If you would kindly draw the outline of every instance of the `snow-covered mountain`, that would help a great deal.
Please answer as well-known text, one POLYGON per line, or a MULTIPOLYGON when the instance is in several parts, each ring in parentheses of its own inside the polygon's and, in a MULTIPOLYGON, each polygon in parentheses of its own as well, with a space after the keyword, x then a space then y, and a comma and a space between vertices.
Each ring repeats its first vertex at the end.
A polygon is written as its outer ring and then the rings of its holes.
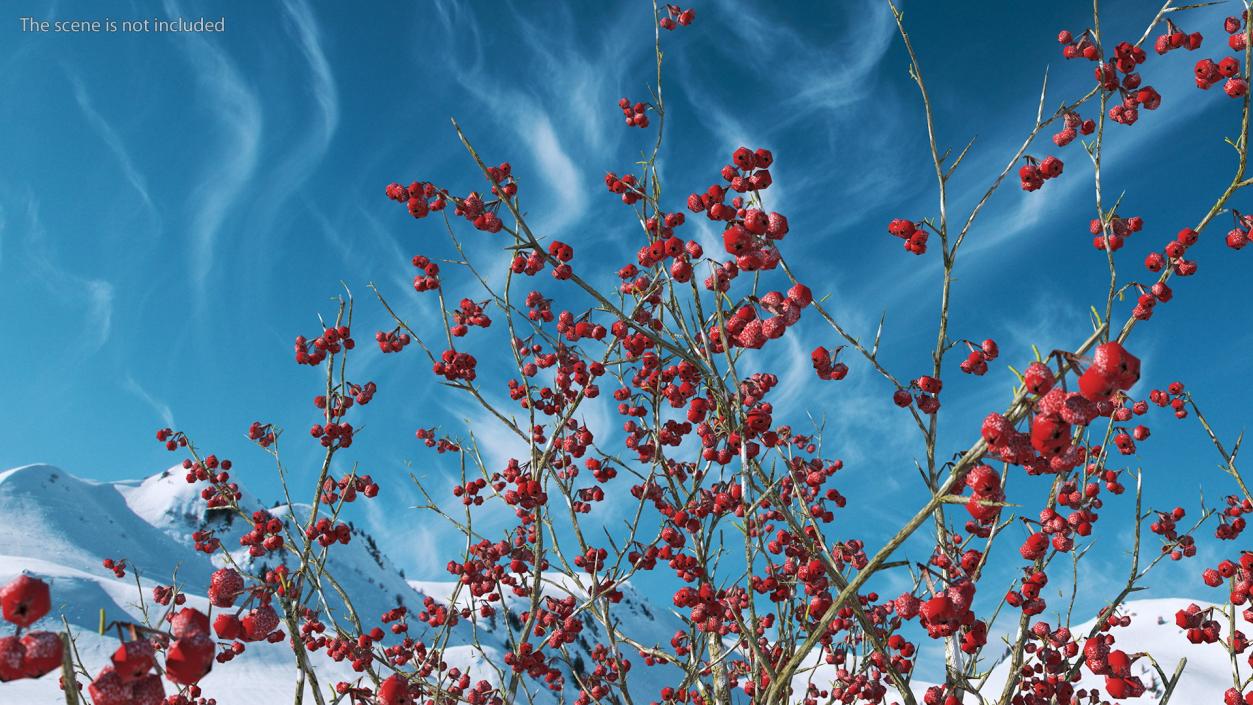
MULTIPOLYGON (((237 543, 244 524, 207 509, 196 488, 185 482, 179 468, 136 482, 101 483, 82 480, 49 465, 31 465, 0 472, 0 585, 27 571, 52 583, 53 612, 34 628, 62 629, 62 616, 75 631, 78 654, 92 672, 103 666, 118 643, 112 634, 98 634, 102 609, 107 620, 142 621, 144 608, 152 610, 151 587, 169 583, 173 574, 189 591, 188 604, 207 611, 207 599, 193 593, 204 588, 215 565, 208 556, 194 550, 193 532, 212 527, 239 562, 250 562, 237 543), (126 559, 131 571, 121 580, 101 566, 103 558, 126 559)), ((1191 646, 1174 624, 1174 613, 1188 601, 1161 599, 1129 602, 1125 611, 1133 616, 1132 626, 1117 631, 1119 649, 1151 652, 1168 672, 1185 656, 1189 661, 1174 702, 1220 702, 1230 680, 1228 659, 1219 645, 1191 646)), ((407 581, 367 534, 355 528, 352 543, 331 551, 328 566, 363 619, 374 622, 382 612, 401 604, 420 609, 427 595, 445 605, 453 594, 454 582, 407 581)), ((255 644, 228 666, 219 666, 201 682, 205 693, 222 705, 289 702, 295 682, 293 656, 285 645, 255 644)), ((503 615, 481 623, 476 634, 464 623, 454 630, 443 654, 446 662, 492 682, 508 647, 503 615)), ((666 644, 681 624, 665 604, 655 604, 627 583, 617 614, 627 632, 643 643, 666 644)), ((44 705, 65 702, 55 675, 0 685, 0 704, 44 705)), ((675 673, 635 663, 630 673, 631 689, 638 702, 653 702, 662 686, 676 683, 675 673)), ((590 664, 590 650, 605 641, 602 627, 585 614, 582 637, 567 648, 590 664)), ((358 678, 349 666, 320 657, 315 661, 324 685, 358 678)), ((568 580, 553 576, 545 591, 558 598, 583 592, 568 580)), ((1152 689, 1161 685, 1144 660, 1135 667, 1151 690, 1135 702, 1155 702, 1152 689)), ((306 519, 309 506, 268 507, 275 516, 306 519)), ((803 677, 825 686, 831 682, 830 666, 818 666, 803 677)), ((546 693, 529 682, 539 704, 559 702, 560 694, 546 693)), ((988 680, 992 685, 1004 682, 1008 666, 1001 663, 988 680)), ((515 615, 527 608, 520 600, 507 605, 515 615)), ((1088 675, 1082 686, 1099 686, 1101 681, 1088 675)), ((911 686, 920 695, 927 685, 916 681, 911 686)), ((332 603, 331 610, 342 617, 343 605, 332 603)), ((410 622, 414 636, 421 637, 416 620, 410 622)), ((1086 632, 1091 623, 1075 628, 1086 632)))
MULTIPOLYGON (((118 643, 113 634, 99 635, 100 619, 143 622, 143 608, 153 610, 152 587, 176 579, 188 591, 188 604, 207 612, 208 600, 195 592, 203 591, 216 564, 194 548, 193 533, 203 528, 213 529, 239 564, 253 562, 237 543, 246 523, 221 512, 209 512, 196 487, 187 483, 178 467, 137 482, 100 483, 83 480, 49 465, 31 465, 0 472, 0 585, 26 571, 52 584, 53 612, 34 627, 60 631, 62 614, 72 627, 79 656, 92 672, 105 664, 118 643), (120 580, 102 566, 103 558, 126 559, 129 573, 120 580)), ((328 552, 327 572, 335 577, 362 619, 374 625, 381 614, 401 604, 420 610, 427 595, 445 604, 456 586, 452 582, 408 581, 368 534, 354 527, 352 542, 328 552)), ((290 701, 296 680, 293 656, 285 645, 254 644, 227 666, 219 666, 201 682, 204 692, 220 705, 240 705, 290 701)), ((508 647, 503 615, 483 623, 475 634, 467 621, 454 628, 443 653, 444 662, 471 672, 474 678, 497 682, 496 672, 508 647)), ((680 624, 675 616, 651 605, 627 584, 621 614, 632 623, 631 632, 659 643, 667 642, 680 624)), ((17 681, 0 685, 0 704, 40 705, 65 702, 54 674, 41 679, 17 681)), ((346 664, 319 657, 316 664, 324 686, 340 680, 355 681, 360 677, 346 664)), ((583 638, 568 647, 590 665, 590 650, 605 640, 599 625, 587 618, 583 638)), ((633 669, 634 689, 654 696, 660 687, 661 669, 633 669)), ((255 504, 280 518, 308 519, 309 506, 272 506, 255 504)), ((554 581, 545 592, 560 599, 578 588, 554 581)), ((539 704, 558 700, 529 682, 539 704)), ((346 612, 328 589, 331 611, 342 620, 346 612)), ((421 639, 424 625, 411 618, 409 634, 421 639)), ((510 604, 516 614, 527 607, 520 601, 510 604)))

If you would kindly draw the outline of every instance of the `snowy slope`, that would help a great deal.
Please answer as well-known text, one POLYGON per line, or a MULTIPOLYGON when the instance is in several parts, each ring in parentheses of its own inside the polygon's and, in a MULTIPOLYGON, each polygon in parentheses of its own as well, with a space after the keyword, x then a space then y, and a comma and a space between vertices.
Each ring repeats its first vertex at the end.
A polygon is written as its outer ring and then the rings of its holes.
MULTIPOLYGON (((192 533, 206 526, 216 529, 225 546, 235 548, 244 523, 209 515, 195 487, 186 483, 178 467, 138 482, 88 483, 47 465, 33 465, 0 472, 0 585, 26 570, 52 583, 53 612, 35 628, 60 629, 62 616, 76 632, 78 654, 94 673, 118 644, 114 636, 97 634, 102 609, 107 620, 143 621, 143 599, 151 610, 151 588, 177 572, 180 583, 202 589, 215 566, 193 547, 192 533), (141 574, 142 592, 137 588, 134 572, 119 580, 100 565, 104 557, 125 558, 141 574)), ((1189 660, 1175 703, 1219 702, 1230 681, 1229 663, 1219 646, 1191 646, 1174 623, 1174 613, 1188 601, 1167 599, 1130 602, 1125 611, 1134 617, 1131 627, 1115 630, 1119 647, 1128 652, 1150 651, 1169 673, 1183 656, 1189 660)), ((372 623, 383 612, 401 603, 419 610, 426 595, 446 605, 457 585, 451 582, 406 580, 366 533, 354 528, 352 543, 330 552, 329 573, 338 577, 362 619, 372 623)), ((255 644, 227 667, 219 667, 202 682, 206 694, 222 705, 291 702, 295 681, 292 654, 284 645, 255 644)), ((452 631, 444 660, 492 683, 508 649, 509 631, 504 610, 495 618, 483 621, 475 635, 467 622, 452 631)), ((626 583, 616 615, 626 632, 646 644, 667 644, 681 623, 665 603, 655 603, 626 583)), ((65 702, 55 676, 0 685, 0 705, 39 705, 65 702)), ((630 673, 631 688, 637 702, 652 702, 663 685, 673 685, 678 679, 664 667, 647 668, 636 662, 630 673)), ((592 648, 606 641, 602 626, 585 613, 582 637, 567 647, 588 664, 592 648)), ((561 598, 572 594, 578 602, 587 595, 567 577, 546 574, 543 594, 561 598)), ((318 657, 318 670, 324 684, 357 678, 348 666, 318 657)), ((820 664, 801 677, 824 688, 831 683, 832 667, 820 664)), ((1151 689, 1144 697, 1130 702, 1154 703, 1153 688, 1157 680, 1143 660, 1134 667, 1151 689)), ((270 507, 274 515, 306 522, 309 506, 270 507)), ((515 617, 529 607, 525 600, 509 597, 504 605, 515 617)), ((996 665, 988 683, 998 691, 1009 667, 996 665)), ((528 683, 539 705, 557 702, 557 697, 528 683)), ((191 595, 188 603, 206 610, 205 598, 191 595)), ((411 620, 412 636, 422 638, 421 623, 411 620)), ((1082 686, 1100 686, 1101 680, 1088 675, 1082 686)), ((928 684, 916 681, 910 685, 919 696, 928 684)), ((343 606, 332 600, 331 610, 343 618, 343 606)), ((234 551, 235 560, 249 562, 245 552, 234 551)), ((1074 629, 1086 633, 1091 622, 1074 629)))
MULTIPOLYGON (((1129 654, 1149 652, 1169 677, 1181 659, 1188 659, 1172 702, 1189 704, 1222 703, 1224 691, 1233 685, 1229 657, 1219 644, 1194 645, 1187 641, 1182 630, 1175 625, 1175 613, 1193 601, 1204 609, 1213 605, 1205 602, 1175 599, 1145 599, 1128 602, 1118 613, 1133 618, 1129 627, 1114 629, 1115 647, 1129 654)), ((1146 687, 1145 695, 1127 702, 1142 703, 1158 702, 1165 686, 1146 658, 1133 663, 1131 675, 1140 676, 1146 687)), ((999 693, 1008 672, 1008 663, 1001 663, 994 669, 989 681, 999 693)), ((1104 688, 1104 678, 1092 675, 1084 668, 1078 688, 1104 688)), ((1091 632, 1096 620, 1090 620, 1072 629, 1073 633, 1085 635, 1091 632)))
POLYGON ((54 557, 58 564, 92 573, 100 572, 103 557, 125 558, 146 575, 169 575, 176 569, 188 582, 205 583, 212 569, 207 559, 194 553, 138 515, 130 508, 122 491, 114 485, 86 482, 48 465, 29 465, 0 473, 0 504, 5 519, 0 524, 0 544, 6 554, 36 558, 54 557))
MULTIPOLYGON (((193 593, 204 587, 215 564, 194 549, 193 532, 212 527, 237 562, 249 566, 253 561, 237 544, 246 523, 217 512, 209 512, 196 487, 185 482, 179 467, 139 481, 108 483, 87 482, 47 465, 31 465, 0 473, 0 585, 27 571, 52 583, 53 612, 33 628, 60 630, 62 616, 73 627, 79 656, 93 673, 106 663, 119 641, 111 634, 98 634, 102 609, 107 620, 143 622, 143 609, 158 610, 151 602, 152 588, 174 576, 193 593), (100 565, 103 558, 126 559, 133 570, 121 580, 100 565), (136 571, 143 589, 136 586, 136 571)), ((380 614, 400 604, 419 610, 427 594, 443 602, 452 593, 454 583, 409 583, 366 533, 354 527, 352 541, 329 552, 328 572, 336 577, 361 618, 373 625, 380 614)), ((225 705, 291 701, 295 682, 292 652, 283 645, 255 644, 228 666, 220 666, 201 682, 206 695, 225 705)), ((444 651, 444 661, 494 683, 509 640, 503 613, 473 633, 469 621, 456 626, 444 651)), ((631 623, 631 632, 657 642, 667 642, 678 626, 678 619, 651 606, 628 585, 622 611, 631 623)), ((21 681, 0 685, 0 705, 64 703, 55 674, 36 681, 21 681)), ((661 669, 639 669, 633 675, 633 690, 650 699, 660 687, 661 669)), ((588 619, 583 638, 569 647, 590 663, 590 650, 605 640, 599 626, 588 619)), ((348 666, 318 658, 318 670, 324 684, 359 678, 348 666)), ((310 507, 250 505, 246 494, 245 507, 266 507, 274 516, 306 524, 310 507)), ((527 681, 539 705, 557 700, 527 681)), ((331 610, 338 619, 347 617, 342 604, 331 595, 331 610)), ((207 610, 207 599, 189 593, 189 605, 207 610)), ((411 636, 423 639, 425 626, 411 619, 411 636)), ((567 591, 554 582, 544 593, 563 598, 567 591)), ((528 607, 520 599, 509 603, 515 615, 528 607)), ((264 567, 275 567, 275 556, 267 556, 264 567)))

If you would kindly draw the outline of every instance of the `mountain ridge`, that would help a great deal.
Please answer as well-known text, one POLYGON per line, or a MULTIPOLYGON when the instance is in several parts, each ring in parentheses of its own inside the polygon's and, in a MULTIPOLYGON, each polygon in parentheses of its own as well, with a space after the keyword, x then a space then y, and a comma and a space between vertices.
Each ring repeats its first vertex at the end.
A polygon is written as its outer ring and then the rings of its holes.
MULTIPOLYGON (((245 522, 206 516, 207 505, 177 467, 135 481, 99 482, 84 480, 51 465, 35 464, 0 471, 0 585, 26 571, 52 583, 53 610, 36 628, 62 630, 61 616, 74 628, 77 651, 90 672, 100 669, 119 642, 111 636, 97 633, 102 608, 106 618, 139 621, 150 604, 152 587, 167 583, 174 572, 188 588, 188 605, 207 611, 207 598, 195 592, 204 588, 216 563, 193 549, 192 534, 202 527, 215 528, 234 560, 249 566, 253 561, 237 543, 245 522), (104 558, 126 559, 131 573, 121 580, 100 565, 104 558)), ((1118 646, 1129 652, 1149 649, 1169 673, 1179 658, 1189 658, 1175 702, 1219 702, 1230 683, 1229 660, 1219 645, 1192 646, 1173 623, 1173 614, 1190 600, 1161 598, 1128 602, 1124 610, 1137 616, 1130 627, 1117 630, 1118 646)), ((373 623, 383 611, 402 603, 418 611, 427 596, 447 605, 457 582, 406 579, 366 531, 354 528, 352 541, 329 552, 328 568, 352 598, 361 619, 373 623)), ((231 664, 217 666, 202 683, 205 693, 222 705, 285 702, 291 698, 296 675, 290 650, 281 645, 253 644, 231 664)), ((443 653, 446 663, 473 670, 475 678, 498 682, 489 665, 500 665, 510 642, 504 620, 528 608, 522 599, 507 597, 501 617, 483 621, 476 627, 464 621, 455 628, 443 653)), ((664 644, 683 623, 667 606, 655 605, 628 583, 621 584, 624 597, 614 616, 624 620, 634 636, 664 644)), ((37 680, 0 684, 0 701, 37 705, 65 702, 54 675, 37 680)), ((631 669, 632 694, 646 703, 656 699, 659 688, 679 681, 669 666, 631 669)), ((585 612, 583 637, 568 646, 590 664, 590 649, 605 640, 602 626, 585 612)), ((361 677, 348 666, 318 655, 315 660, 323 685, 361 677)), ((544 593, 559 596, 582 593, 569 577, 545 574, 544 593)), ((1145 697, 1128 702, 1149 702, 1159 679, 1143 659, 1135 671, 1150 687, 1145 697)), ((275 516, 308 519, 308 505, 266 507, 275 516)), ((987 683, 998 691, 1008 672, 1008 663, 995 664, 987 683)), ((806 675, 817 683, 830 682, 834 668, 818 664, 806 675)), ((559 702, 558 696, 535 686, 536 704, 559 702)), ((1104 680, 1086 673, 1079 687, 1099 687, 1104 680)), ((422 638, 426 625, 411 619, 411 636, 422 638)), ((919 697, 929 684, 914 679, 910 686, 919 697)), ((1073 628, 1085 632, 1093 621, 1073 628)), ((245 507, 262 508, 246 498, 245 507)), ((564 695, 572 701, 572 684, 564 695)))

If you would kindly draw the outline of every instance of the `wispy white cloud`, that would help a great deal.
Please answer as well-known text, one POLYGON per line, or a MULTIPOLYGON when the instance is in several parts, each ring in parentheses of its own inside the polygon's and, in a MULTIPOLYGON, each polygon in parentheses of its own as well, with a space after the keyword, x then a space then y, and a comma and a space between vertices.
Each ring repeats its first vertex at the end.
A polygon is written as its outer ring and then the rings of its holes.
MULTIPOLYGON (((542 81, 536 87, 545 94, 544 105, 551 107, 561 106, 560 114, 571 116, 562 124, 564 129, 581 136, 582 145, 590 155, 605 155, 607 149, 617 144, 628 131, 616 128, 620 123, 606 117, 613 114, 615 101, 621 96, 613 94, 614 76, 622 73, 613 70, 639 41, 643 37, 621 29, 632 25, 629 15, 646 16, 641 7, 625 5, 614 15, 606 15, 600 25, 605 28, 581 47, 578 42, 550 42, 554 33, 572 37, 581 36, 583 30, 577 29, 570 6, 554 5, 549 13, 539 14, 515 10, 512 17, 521 27, 520 34, 531 54, 529 62, 540 68, 536 75, 561 77, 561 81, 542 81)), ((632 100, 644 100, 644 86, 623 88, 632 100)), ((615 6, 604 6, 603 11, 612 13, 615 6)))
POLYGON ((28 195, 26 205, 26 235, 28 264, 30 273, 57 297, 80 302, 84 307, 82 355, 91 354, 101 349, 109 340, 112 329, 114 302, 114 286, 109 281, 77 275, 57 264, 59 258, 53 253, 46 229, 40 217, 38 200, 32 195, 28 195))
POLYGON ((720 95, 716 88, 723 83, 704 73, 708 65, 681 61, 676 62, 683 97, 693 106, 691 115, 715 137, 715 144, 724 160, 738 146, 775 148, 774 185, 764 194, 769 208, 784 211, 817 191, 842 193, 841 221, 854 220, 892 194, 899 195, 904 178, 897 156, 910 140, 901 138, 901 125, 909 112, 901 97, 881 80, 877 68, 887 55, 897 31, 886 5, 865 1, 847 13, 840 35, 815 40, 769 16, 770 6, 748 4, 732 16, 710 18, 729 39, 719 44, 727 59, 717 66, 731 65, 749 55, 758 66, 787 65, 789 69, 772 75, 770 82, 755 86, 751 95, 739 90, 720 95), (794 145, 799 135, 816 151, 806 154, 781 152, 780 145, 794 145), (764 125, 751 123, 740 116, 758 114, 761 107, 770 106, 771 121, 764 125), (852 169, 832 168, 832 162, 814 163, 818 153, 835 155, 852 169), (874 114, 874 126, 867 125, 866 115, 874 114), (791 60, 794 55, 808 57, 803 63, 791 60))
MULTIPOLYGON (((196 34, 179 36, 179 44, 198 73, 197 78, 216 111, 215 123, 220 126, 223 138, 200 167, 202 177, 191 193, 193 208, 189 270, 195 290, 197 305, 203 305, 203 294, 217 254, 217 244, 223 224, 233 211, 256 172, 262 131, 263 115, 258 97, 226 52, 216 43, 196 34)), ((181 10, 177 3, 167 0, 165 10, 171 16, 181 16, 181 10)))
POLYGON ((123 388, 150 406, 166 426, 172 428, 176 426, 171 407, 163 401, 155 397, 145 388, 137 382, 131 374, 127 373, 123 379, 123 388))
POLYGON ((543 234, 556 235, 583 218, 588 204, 584 175, 567 152, 558 136, 548 115, 531 106, 531 112, 521 122, 528 125, 519 136, 525 140, 534 158, 538 163, 552 199, 553 207, 548 208, 539 220, 540 227, 543 234))
MULTIPOLYGON (((477 21, 470 15, 476 10, 475 6, 448 0, 433 0, 431 7, 435 10, 434 17, 439 24, 442 37, 456 37, 457 41, 451 43, 453 51, 443 57, 446 62, 456 62, 465 73, 477 76, 482 69, 483 57, 481 32, 477 21), (469 54, 469 58, 463 57, 463 53, 469 54)), ((425 32, 428 26, 426 17, 419 13, 417 17, 419 22, 419 31, 425 32)), ((416 60, 423 64, 429 58, 424 54, 419 53, 416 60)))
POLYGON ((307 2, 303 0, 286 0, 284 8, 295 29, 296 39, 309 65, 311 88, 320 108, 320 133, 317 139, 324 149, 338 125, 339 113, 338 93, 329 63, 322 47, 320 30, 307 2))
MULTIPOLYGON (((585 217, 590 205, 588 194, 595 181, 589 181, 584 164, 608 164, 609 153, 623 137, 624 130, 611 128, 619 123, 606 117, 615 111, 614 79, 632 41, 615 21, 604 22, 608 28, 586 42, 552 42, 547 39, 555 34, 579 36, 570 9, 555 6, 539 20, 531 13, 514 10, 510 19, 517 22, 528 65, 535 68, 526 74, 539 80, 527 80, 501 74, 484 57, 479 17, 467 15, 477 10, 436 2, 434 16, 443 29, 461 36, 456 51, 442 55, 445 66, 459 77, 459 86, 485 106, 510 105, 508 116, 501 119, 500 126, 527 148, 531 162, 537 168, 545 191, 530 197, 532 227, 540 237, 556 237, 585 217)), ((526 196, 528 174, 515 168, 526 196)), ((476 126, 463 120, 472 140, 476 126)))
POLYGON ((89 125, 105 143, 118 161, 126 178, 143 202, 145 209, 154 222, 156 232, 161 228, 161 217, 150 196, 146 178, 135 164, 127 147, 115 128, 96 108, 81 78, 71 72, 68 77, 74 89, 75 98, 89 125))

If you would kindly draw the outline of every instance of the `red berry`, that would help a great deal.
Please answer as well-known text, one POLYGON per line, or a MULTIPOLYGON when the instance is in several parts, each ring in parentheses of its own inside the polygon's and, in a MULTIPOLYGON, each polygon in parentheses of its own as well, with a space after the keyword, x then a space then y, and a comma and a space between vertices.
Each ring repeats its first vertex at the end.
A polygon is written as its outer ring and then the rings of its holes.
POLYGON ((1107 401, 1117 390, 1117 385, 1103 372, 1095 366, 1090 366, 1079 378, 1080 393, 1087 399, 1094 402, 1107 401))
POLYGON ((159 676, 153 674, 144 677, 131 685, 131 705, 162 705, 166 702, 164 686, 159 676))
POLYGON ((132 686, 121 678, 110 665, 99 672, 95 678, 88 686, 88 691, 94 705, 133 705, 133 697, 132 686))
POLYGON ((0 682, 9 681, 25 677, 25 648, 20 639, 14 636, 0 637, 0 682))
POLYGON ((22 644, 25 649, 24 670, 24 676, 28 678, 38 678, 62 666, 64 655, 64 643, 60 634, 46 631, 35 631, 28 633, 22 637, 22 644))
POLYGON ((241 619, 241 623, 245 640, 252 641, 264 640, 268 635, 276 629, 279 623, 279 619, 274 609, 269 605, 263 605, 249 611, 249 613, 241 619))
POLYGON ((171 621, 171 632, 178 638, 204 635, 207 636, 209 632, 209 621, 206 615, 193 608, 184 608, 176 614, 171 621))
POLYGON ((1052 389, 1054 382, 1054 377, 1048 366, 1041 362, 1036 361, 1028 365, 1023 376, 1024 386, 1029 393, 1037 395, 1047 394, 1052 389))
POLYGON ((122 644, 111 656, 112 667, 119 677, 126 682, 131 682, 137 680, 146 675, 156 664, 154 649, 148 641, 136 640, 122 644))
POLYGON ((210 602, 217 607, 231 607, 239 596, 243 592, 244 584, 243 580, 239 573, 233 568, 223 568, 214 572, 211 577, 209 589, 210 602))
POLYGON ((175 639, 168 648, 165 666, 166 677, 173 682, 182 685, 194 685, 211 670, 214 658, 214 642, 207 634, 207 624, 205 633, 196 633, 175 639))
POLYGON ((383 681, 379 687, 375 699, 378 705, 413 705, 417 702, 410 685, 403 677, 397 674, 393 674, 383 681))
POLYGON ((1110 341, 1097 347, 1094 356, 1093 367, 1097 368, 1119 388, 1124 390, 1128 389, 1138 381, 1140 376, 1140 360, 1126 351, 1121 344, 1115 341, 1110 341))
POLYGON ((215 619, 213 625, 214 631, 220 639, 232 640, 240 638, 243 633, 242 625, 238 617, 230 613, 225 612, 219 614, 215 619))
POLYGON ((47 583, 27 575, 21 575, 0 590, 0 606, 5 620, 19 627, 28 627, 48 613, 50 609, 50 592, 47 583))

